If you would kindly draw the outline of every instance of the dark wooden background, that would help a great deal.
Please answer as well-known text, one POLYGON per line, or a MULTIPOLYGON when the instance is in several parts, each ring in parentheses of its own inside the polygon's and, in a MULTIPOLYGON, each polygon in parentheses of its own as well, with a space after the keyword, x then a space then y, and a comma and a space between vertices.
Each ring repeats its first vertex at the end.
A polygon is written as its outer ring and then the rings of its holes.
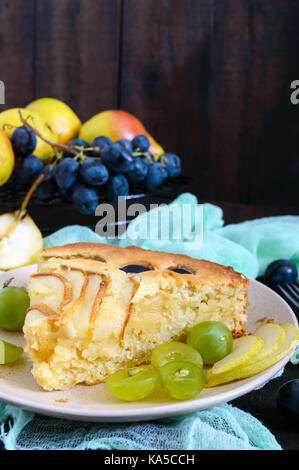
POLYGON ((174 151, 183 157, 185 173, 194 175, 196 191, 205 199, 265 205, 280 205, 295 206, 298 202, 299 138, 299 107, 290 103, 290 82, 299 78, 298 62, 299 40, 299 0, 0 0, 0 78, 6 85, 6 105, 1 105, 0 110, 16 106, 23 106, 36 97, 53 96, 68 102, 84 121, 104 109, 122 108, 138 116, 155 138, 169 151, 174 151))

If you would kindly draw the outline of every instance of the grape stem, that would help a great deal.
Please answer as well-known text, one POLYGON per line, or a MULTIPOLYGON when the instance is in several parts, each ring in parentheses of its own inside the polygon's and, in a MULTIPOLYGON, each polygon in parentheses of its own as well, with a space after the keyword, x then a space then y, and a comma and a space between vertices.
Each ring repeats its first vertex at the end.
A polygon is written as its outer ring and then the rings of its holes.
MULTIPOLYGON (((78 146, 69 146, 58 143, 53 142, 44 137, 40 131, 34 126, 27 121, 31 116, 29 115, 25 120, 21 111, 18 111, 21 123, 28 128, 38 137, 53 148, 55 152, 55 157, 52 163, 53 166, 60 160, 62 153, 59 155, 58 149, 62 152, 66 151, 72 153, 76 158, 80 158, 82 153, 83 149, 78 146), (79 149, 79 151, 75 149, 79 149)), ((26 195, 19 210, 17 212, 15 220, 12 226, 12 231, 14 228, 16 223, 18 223, 21 219, 25 217, 28 204, 33 194, 39 186, 45 179, 45 175, 42 173, 33 183, 26 195)), ((93 151, 93 148, 88 149, 93 151)))
POLYGON ((65 145, 57 143, 52 142, 44 137, 40 132, 40 131, 30 124, 28 122, 29 115, 27 119, 23 119, 22 113, 19 109, 19 115, 20 119, 24 126, 28 127, 35 134, 42 140, 49 145, 55 149, 58 149, 62 151, 67 151, 72 153, 76 156, 78 152, 73 148, 75 147, 69 147, 65 145))
POLYGON ((40 174, 39 176, 34 182, 28 191, 17 214, 16 220, 18 221, 22 219, 26 213, 26 209, 31 198, 31 197, 40 184, 45 180, 45 176, 44 174, 40 174))
POLYGON ((20 221, 25 217, 27 213, 26 209, 30 199, 32 195, 37 188, 45 179, 45 175, 41 174, 34 182, 28 191, 25 197, 19 210, 15 212, 15 216, 11 223, 8 227, 5 233, 0 237, 0 242, 4 238, 8 238, 15 229, 20 221))
POLYGON ((3 283, 2 289, 3 289, 9 286, 14 279, 13 277, 9 279, 3 283))
MULTIPOLYGON (((69 146, 62 144, 53 142, 45 138, 38 129, 28 122, 28 120, 31 116, 30 115, 25 119, 24 119, 20 110, 18 111, 20 119, 23 125, 27 127, 37 136, 42 140, 53 148, 56 154, 57 161, 59 157, 56 152, 57 148, 58 149, 63 152, 69 152, 73 154, 77 159, 81 159, 83 161, 89 157, 83 155, 83 152, 94 150, 98 151, 100 149, 97 147, 92 147, 86 148, 78 146, 69 146)), ((92 157, 95 159, 99 159, 100 158, 92 157)))
MULTIPOLYGON (((55 152, 55 157, 52 163, 53 167, 60 159, 62 154, 58 155, 60 154, 55 150, 66 151, 72 153, 75 157, 80 158, 80 153, 81 155, 83 149, 77 146, 74 147, 52 142, 43 136, 41 132, 34 126, 28 122, 30 115, 25 120, 21 111, 18 111, 21 123, 25 126, 29 128, 32 132, 42 140, 53 148, 55 152), (76 148, 81 150, 76 150, 76 148)), ((26 195, 19 210, 17 212, 15 220, 12 226, 12 231, 17 223, 25 217, 28 204, 33 194, 40 185, 45 179, 45 176, 42 172, 38 177, 33 183, 26 195)), ((94 150, 91 147, 90 150, 94 150)))

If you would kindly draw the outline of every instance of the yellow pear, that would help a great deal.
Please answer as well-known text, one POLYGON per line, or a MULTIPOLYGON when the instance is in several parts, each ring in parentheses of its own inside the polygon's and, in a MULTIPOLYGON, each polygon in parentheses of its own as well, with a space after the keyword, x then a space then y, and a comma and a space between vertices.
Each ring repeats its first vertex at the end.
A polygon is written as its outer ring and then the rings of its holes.
POLYGON ((0 130, 0 187, 7 182, 13 172, 15 160, 13 149, 10 140, 4 131, 0 130))
MULTIPOLYGON (((37 129, 41 134, 45 138, 50 141, 54 143, 58 143, 58 138, 51 128, 42 115, 34 111, 30 111, 25 109, 19 108, 13 108, 0 113, 0 128, 6 133, 9 138, 12 134, 16 127, 19 127, 23 125, 20 118, 19 111, 21 112, 23 118, 26 119, 28 118, 28 123, 37 129)), ((37 144, 33 154, 43 160, 49 160, 53 157, 54 153, 52 146, 51 146, 38 137, 37 138, 37 144)))
POLYGON ((78 117, 70 107, 62 101, 52 98, 40 98, 30 103, 25 109, 36 112, 43 116, 52 129, 58 136, 58 142, 61 144, 66 144, 72 140, 77 136, 82 124, 78 117))
POLYGON ((12 213, 6 213, 0 216, 0 270, 8 270, 27 265, 36 263, 43 246, 42 234, 30 216, 25 214, 21 217, 18 217, 19 211, 12 213))
POLYGON ((105 136, 110 138, 114 141, 121 139, 125 139, 132 140, 137 135, 144 134, 150 139, 150 151, 157 160, 161 154, 165 153, 163 149, 146 130, 141 122, 133 115, 127 112, 120 110, 106 110, 94 116, 82 125, 79 133, 79 137, 85 140, 90 144, 98 136, 105 136))

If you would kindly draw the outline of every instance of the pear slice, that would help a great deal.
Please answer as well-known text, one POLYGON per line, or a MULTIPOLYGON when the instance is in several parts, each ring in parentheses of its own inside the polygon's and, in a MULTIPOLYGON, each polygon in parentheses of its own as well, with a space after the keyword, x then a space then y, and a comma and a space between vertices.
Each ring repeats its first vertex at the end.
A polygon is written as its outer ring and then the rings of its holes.
POLYGON ((63 272, 64 277, 69 281, 72 286, 73 294, 72 302, 74 302, 78 299, 79 299, 81 295, 85 295, 81 292, 85 290, 83 288, 85 284, 85 288, 88 281, 88 277, 87 273, 82 270, 78 268, 75 268, 71 267, 68 269, 64 269, 63 272))
POLYGON ((32 311, 37 311, 46 317, 53 320, 59 320, 61 317, 62 316, 50 307, 46 305, 41 303, 42 304, 34 305, 30 306, 27 310, 27 314, 32 311))
POLYGON ((70 309, 73 311, 72 316, 73 323, 76 330, 79 335, 84 335, 89 330, 90 324, 90 319, 92 315, 93 309, 93 304, 101 287, 102 278, 101 274, 96 273, 88 275, 88 282, 86 286, 84 286, 84 290, 82 298, 70 309))
POLYGON ((99 310, 103 300, 107 287, 107 278, 103 273, 101 276, 101 282, 98 289, 93 305, 91 314, 90 319, 90 324, 94 324, 98 314, 99 314, 99 310))
POLYGON ((263 339, 265 343, 263 348, 259 352, 256 357, 253 358, 254 362, 262 360, 274 353, 284 342, 286 338, 286 332, 284 328, 277 324, 273 323, 267 323, 262 325, 256 330, 255 335, 263 339))
POLYGON ((73 291, 72 284, 62 275, 58 273, 39 273, 32 275, 33 282, 31 283, 30 292, 32 303, 39 303, 39 299, 45 299, 41 301, 48 304, 55 310, 61 309, 67 305, 72 301, 73 297, 73 291))
POLYGON ((0 340, 0 365, 4 365, 15 361, 21 357, 24 351, 22 347, 19 347, 3 340, 0 340))
MULTIPOLYGON (((289 323, 283 323, 279 326, 285 331, 285 338, 282 344, 278 348, 273 350, 273 345, 269 345, 272 341, 268 339, 268 348, 267 345, 267 340, 265 332, 270 330, 260 327, 258 330, 264 334, 266 345, 260 353, 247 363, 221 374, 216 376, 212 376, 207 380, 206 385, 207 388, 235 380, 250 377, 259 373, 275 364, 285 357, 296 345, 296 344, 299 339, 299 332, 295 326, 289 323), (272 350, 272 352, 268 355, 264 355, 266 350, 272 350), (259 358, 264 356, 263 359, 255 360, 259 358)), ((278 338, 278 342, 282 341, 278 338)))
POLYGON ((30 216, 26 214, 24 217, 18 218, 19 211, 12 213, 6 213, 0 216, 0 270, 11 270, 23 266, 36 263, 43 246, 42 236, 40 231, 30 216))
POLYGON ((264 346, 264 341, 260 338, 254 335, 249 335, 233 340, 233 347, 232 352, 222 359, 214 364, 212 368, 207 371, 206 379, 208 380, 217 375, 222 374, 227 371, 233 369, 238 366, 248 363, 264 346))
POLYGON ((88 286, 89 280, 88 274, 83 271, 79 269, 72 268, 67 274, 68 278, 72 280, 74 295, 73 303, 67 312, 67 317, 72 317, 77 309, 81 304, 84 300, 88 286))

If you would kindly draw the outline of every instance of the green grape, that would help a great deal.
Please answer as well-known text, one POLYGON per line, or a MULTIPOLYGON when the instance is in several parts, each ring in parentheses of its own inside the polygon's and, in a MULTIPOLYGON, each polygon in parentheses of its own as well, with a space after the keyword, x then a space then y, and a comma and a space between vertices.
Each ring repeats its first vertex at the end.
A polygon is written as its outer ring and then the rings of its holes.
POLYGON ((187 400, 196 397, 202 390, 205 384, 205 377, 202 369, 190 362, 186 361, 173 361, 165 364, 159 369, 161 381, 163 386, 167 391, 171 397, 180 400, 187 400))
POLYGON ((9 331, 18 331, 22 330, 24 323, 27 309, 30 305, 30 301, 28 293, 24 289, 16 287, 4 287, 0 292, 0 327, 1 327, 9 331))
POLYGON ((193 348, 184 343, 173 341, 174 342, 165 343, 156 347, 152 354, 151 361, 152 365, 158 368, 169 362, 174 361, 187 361, 192 363, 196 365, 201 368, 203 365, 203 361, 201 355, 193 348))
POLYGON ((194 326, 189 333, 187 337, 187 344, 197 350, 202 356, 204 364, 211 365, 220 360, 230 353, 232 351, 233 339, 232 334, 228 327, 222 323, 214 321, 206 321, 194 326))
POLYGON ((15 361, 21 357, 23 353, 24 352, 22 347, 17 346, 2 340, 0 340, 0 364, 2 365, 10 363, 15 361))
POLYGON ((158 382, 159 378, 159 374, 157 369, 151 365, 142 366, 118 371, 111 375, 106 379, 106 383, 111 393, 120 400, 127 401, 137 401, 147 397, 152 393, 158 382))

